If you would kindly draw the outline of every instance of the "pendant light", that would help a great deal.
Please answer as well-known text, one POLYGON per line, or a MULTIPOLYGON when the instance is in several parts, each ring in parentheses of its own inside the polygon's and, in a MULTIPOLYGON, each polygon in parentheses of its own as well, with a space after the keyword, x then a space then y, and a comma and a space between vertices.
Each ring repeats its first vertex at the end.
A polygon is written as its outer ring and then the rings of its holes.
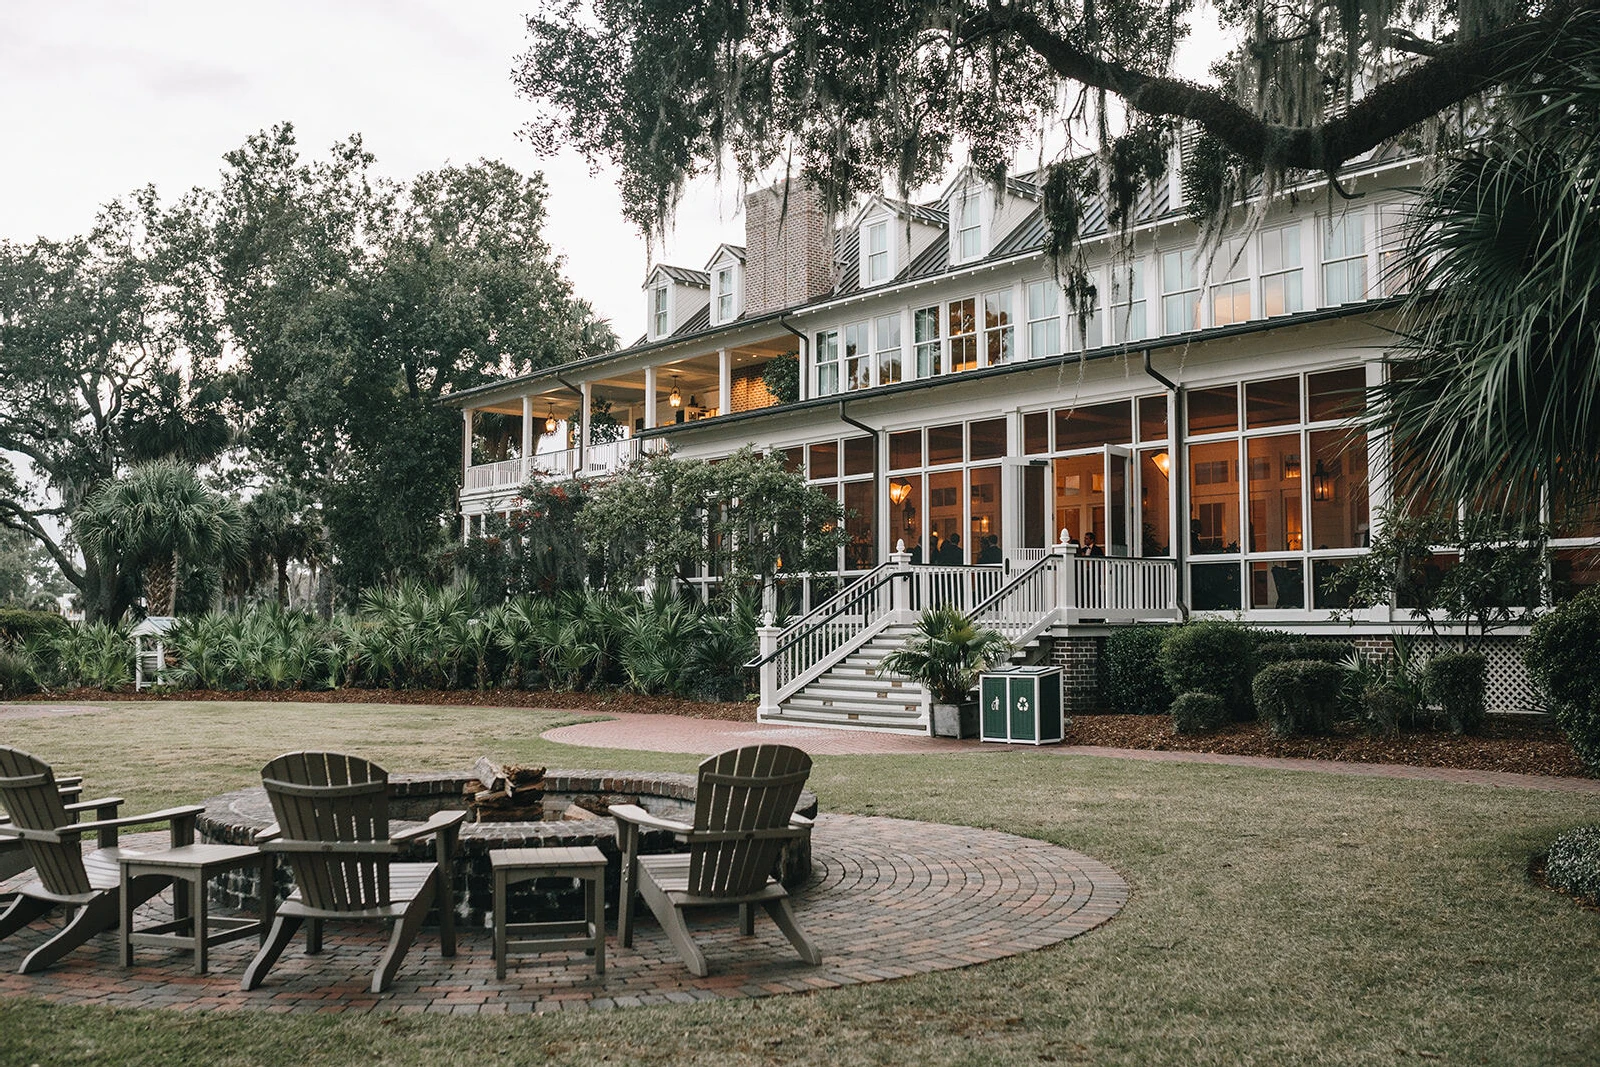
POLYGON ((682 395, 678 387, 678 376, 674 374, 673 388, 669 395, 668 400, 670 406, 675 409, 682 405, 682 395))

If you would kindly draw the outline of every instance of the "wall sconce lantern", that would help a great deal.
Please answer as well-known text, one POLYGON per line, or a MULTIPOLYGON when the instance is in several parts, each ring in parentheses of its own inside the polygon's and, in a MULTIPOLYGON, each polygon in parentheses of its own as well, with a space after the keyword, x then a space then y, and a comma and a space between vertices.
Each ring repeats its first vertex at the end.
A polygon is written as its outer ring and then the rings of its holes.
POLYGON ((1332 501, 1334 497, 1334 483, 1332 477, 1325 468, 1322 460, 1317 460, 1312 477, 1312 496, 1314 500, 1323 502, 1332 501))
POLYGON ((669 405, 674 409, 679 408, 682 404, 682 395, 678 385, 678 376, 675 375, 673 387, 668 398, 669 405))
POLYGON ((1299 479, 1301 476, 1301 466, 1298 454, 1285 454, 1283 461, 1283 473, 1285 479, 1299 479))
POLYGON ((905 502, 909 495, 912 487, 909 482, 901 480, 892 480, 889 484, 889 495, 891 502, 897 506, 905 502))
POLYGON ((1169 453, 1165 451, 1155 453, 1151 458, 1152 463, 1159 471, 1163 477, 1170 477, 1170 471, 1171 461, 1169 453))

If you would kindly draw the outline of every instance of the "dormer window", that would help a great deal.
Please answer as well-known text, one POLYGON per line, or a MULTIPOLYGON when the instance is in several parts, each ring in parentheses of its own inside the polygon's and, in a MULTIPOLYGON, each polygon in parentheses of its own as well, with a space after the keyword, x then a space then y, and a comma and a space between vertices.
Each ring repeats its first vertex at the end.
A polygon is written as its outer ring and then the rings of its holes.
POLYGON ((889 280, 890 274, 890 254, 888 236, 888 220, 880 220, 868 225, 865 230, 866 263, 865 284, 870 285, 880 284, 889 280))
POLYGON ((952 217, 955 223, 955 250, 957 262, 966 262, 979 257, 983 252, 981 189, 974 187, 961 190, 956 196, 952 217))
POLYGON ((657 338, 665 336, 670 332, 670 318, 669 287, 664 283, 652 289, 652 335, 657 338))
POLYGON ((731 265, 716 271, 716 322, 720 324, 732 321, 736 317, 735 282, 735 268, 731 265))

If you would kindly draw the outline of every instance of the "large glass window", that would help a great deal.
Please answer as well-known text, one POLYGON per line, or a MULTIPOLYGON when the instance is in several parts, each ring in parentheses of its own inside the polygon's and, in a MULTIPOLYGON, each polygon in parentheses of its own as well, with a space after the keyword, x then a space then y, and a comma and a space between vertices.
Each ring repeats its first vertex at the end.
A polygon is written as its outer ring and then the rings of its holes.
POLYGON ((1165 252, 1161 258, 1163 332, 1172 334, 1199 329, 1201 325, 1199 272, 1194 249, 1165 252))
POLYGON ((922 477, 917 474, 901 474, 890 477, 888 484, 888 510, 887 523, 890 546, 903 540, 914 564, 923 563, 922 534, 925 510, 922 495, 922 477))
POLYGON ((809 445, 809 477, 813 480, 837 478, 839 471, 839 451, 837 441, 827 441, 809 445))
POLYGON ((1212 260, 1210 298, 1213 327, 1245 322, 1251 318, 1251 286, 1247 253, 1243 238, 1221 241, 1212 260))
POLYGON ((1028 357, 1034 359, 1062 353, 1062 338, 1060 309, 1061 291, 1053 280, 1030 282, 1027 287, 1027 309, 1029 342, 1028 357))
POLYGON ((870 388, 872 384, 872 358, 868 335, 868 323, 863 321, 845 326, 844 334, 844 352, 846 371, 847 388, 853 390, 870 388))
POLYGON ((1237 430, 1238 426, 1237 390, 1234 385, 1220 387, 1190 390, 1187 394, 1188 434, 1199 434, 1237 430))
POLYGON ((1323 303, 1330 306, 1367 299, 1364 216, 1354 210, 1323 219, 1323 303))
POLYGON ((962 497, 965 474, 959 469, 932 473, 927 476, 928 488, 928 526, 929 562, 933 564, 961 564, 967 562, 962 530, 964 522, 962 497))
POLYGON ((985 366, 995 366, 1011 362, 1015 347, 1015 330, 1012 315, 1012 294, 1009 289, 986 294, 983 298, 984 308, 984 337, 986 357, 985 366))
POLYGON ((889 464, 891 470, 903 470, 920 468, 922 464, 922 434, 920 430, 903 431, 889 434, 889 464))
POLYGON ((1111 318, 1113 343, 1118 344, 1140 341, 1149 338, 1147 318, 1143 263, 1135 262, 1125 267, 1114 265, 1111 272, 1112 284, 1111 318))
POLYGON ((1308 419, 1313 422, 1348 419, 1363 413, 1365 409, 1366 389, 1366 374, 1364 368, 1358 367, 1308 375, 1308 419))
POLYGON ((1055 410, 1055 448, 1060 450, 1128 443, 1132 440, 1130 403, 1124 399, 1107 403, 1055 410))
POLYGON ((1005 419, 990 419, 971 423, 968 428, 969 436, 969 460, 978 460, 1004 458, 1007 451, 1007 428, 1005 419))
POLYGON ((820 332, 816 335, 815 356, 817 383, 817 395, 831 395, 839 391, 839 335, 837 330, 820 332))
POLYGON ((879 317, 875 320, 874 329, 877 350, 876 354, 879 385, 886 385, 901 382, 901 315, 897 313, 879 317))
POLYGON ((1246 424, 1250 429, 1295 423, 1300 422, 1300 377, 1294 376, 1278 379, 1247 383, 1245 390, 1246 424))
POLYGON ((1190 549, 1193 554, 1233 553, 1240 550, 1239 524, 1240 498, 1238 475, 1238 446, 1235 439, 1221 442, 1189 446, 1190 474, 1190 549))
POLYGON ((876 514, 877 486, 873 480, 848 481, 843 484, 843 501, 846 514, 845 528, 849 538, 844 550, 846 570, 867 570, 877 565, 877 543, 878 545, 876 514))
POLYGON ((964 456, 964 426, 959 423, 930 427, 927 432, 928 464, 937 465, 962 462, 964 456))
POLYGON ((1002 503, 1001 468, 997 466, 970 469, 970 534, 967 547, 970 562, 977 564, 998 564, 1003 562, 1001 543, 1002 503))
POLYGON ((1300 551, 1304 548, 1301 496, 1303 479, 1301 475, 1301 438, 1299 433, 1249 438, 1247 444, 1247 471, 1249 510, 1248 547, 1250 552, 1277 552, 1300 551))
POLYGON ((1303 310, 1303 275, 1300 245, 1300 226, 1292 225, 1261 232, 1260 239, 1262 289, 1264 314, 1269 317, 1294 313, 1303 310))
POLYGON ((877 284, 887 281, 889 277, 890 257, 888 241, 888 220, 883 220, 870 224, 866 229, 866 260, 867 264, 866 279, 868 285, 877 284))
POLYGON ((845 476, 865 475, 873 472, 875 465, 876 439, 869 436, 847 439, 844 443, 844 459, 843 472, 845 476))
POLYGON ((1367 452, 1365 435, 1347 430, 1336 429, 1310 432, 1310 469, 1301 473, 1309 486, 1312 545, 1314 549, 1345 549, 1365 547, 1369 542, 1370 525, 1367 480, 1367 452))
POLYGON ((1148 557, 1168 556, 1171 552, 1170 486, 1171 461, 1169 451, 1164 448, 1140 451, 1140 525, 1139 554, 1148 557))
POLYGON ((1053 463, 1055 512, 1053 533, 1058 537, 1064 529, 1074 543, 1082 544, 1085 533, 1093 533, 1101 546, 1108 544, 1105 486, 1105 453, 1087 455, 1057 458, 1053 463))
POLYGON ((917 378, 927 378, 942 373, 940 322, 939 310, 936 306, 916 310, 913 314, 913 325, 917 378))
POLYGON ((950 368, 954 373, 978 368, 978 328, 975 299, 969 299, 951 302, 948 306, 948 331, 950 350, 950 368))

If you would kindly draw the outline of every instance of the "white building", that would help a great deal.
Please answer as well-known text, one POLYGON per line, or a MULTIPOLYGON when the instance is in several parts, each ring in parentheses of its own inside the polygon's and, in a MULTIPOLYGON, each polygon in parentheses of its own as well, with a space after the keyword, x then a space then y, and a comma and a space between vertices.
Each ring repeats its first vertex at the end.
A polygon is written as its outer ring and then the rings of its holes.
MULTIPOLYGON (((1067 666, 1069 697, 1092 684, 1094 643, 1116 622, 1213 611, 1279 627, 1383 640, 1411 618, 1402 608, 1346 614, 1321 591, 1325 577, 1365 550, 1389 498, 1382 443, 1349 428, 1367 387, 1380 381, 1404 278, 1394 269, 1406 194, 1423 177, 1412 162, 1390 160, 1347 175, 1348 201, 1317 185, 1278 198, 1258 225, 1228 240, 1207 260, 1175 180, 1147 196, 1132 227, 1133 257, 1120 256, 1102 215, 1085 221, 1083 244, 1101 306, 1084 321, 1073 316, 1045 253, 1039 191, 1023 176, 999 192, 972 173, 959 173, 936 202, 913 205, 877 196, 833 229, 813 196, 764 189, 746 200, 747 247, 719 246, 701 271, 658 264, 646 277, 647 336, 617 352, 454 395, 464 412, 463 535, 488 513, 508 511, 529 471, 605 473, 647 448, 668 447, 683 457, 718 457, 748 444, 781 452, 814 483, 836 491, 850 516, 839 571, 853 577, 888 571, 901 540, 919 584, 901 609, 923 606, 938 572, 966 564, 961 606, 1005 614, 1074 567, 1076 589, 1058 594, 1054 610, 1005 620, 1010 632, 1067 666), (603 400, 627 433, 620 442, 563 449, 565 417, 603 400), (544 447, 474 465, 475 412, 513 417, 503 440, 545 441, 544 447), (1064 530, 1073 543, 1093 534, 1108 560, 1037 573, 1064 530), (800 400, 780 405, 762 383, 764 365, 782 355, 800 359, 800 400)), ((846 644, 798 655, 763 703, 763 715, 923 728, 910 703, 886 719, 884 708, 901 700, 868 672, 841 687, 839 672, 898 635, 895 622, 864 623, 846 644)), ((869 611, 863 582, 854 605, 807 594, 809 614, 778 641, 791 652, 816 620, 869 611)), ((1600 535, 1593 523, 1556 542, 1558 562, 1583 584, 1596 577, 1574 550, 1600 535)), ((1522 671, 1491 670, 1491 702, 1506 707, 1526 702, 1522 671)))

